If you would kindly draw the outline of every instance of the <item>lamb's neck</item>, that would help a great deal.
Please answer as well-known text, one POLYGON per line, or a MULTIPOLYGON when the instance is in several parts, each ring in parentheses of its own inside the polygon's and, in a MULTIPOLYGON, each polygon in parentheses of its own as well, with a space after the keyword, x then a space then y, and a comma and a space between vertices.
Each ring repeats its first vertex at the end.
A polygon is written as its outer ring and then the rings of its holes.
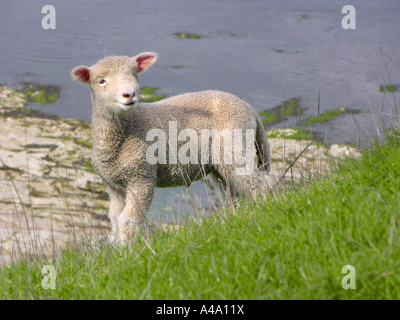
POLYGON ((123 117, 111 114, 104 110, 97 108, 93 104, 92 124, 92 128, 93 142, 94 150, 101 160, 105 161, 110 160, 114 155, 118 154, 118 150, 122 145, 126 139, 125 130, 127 120, 123 117))

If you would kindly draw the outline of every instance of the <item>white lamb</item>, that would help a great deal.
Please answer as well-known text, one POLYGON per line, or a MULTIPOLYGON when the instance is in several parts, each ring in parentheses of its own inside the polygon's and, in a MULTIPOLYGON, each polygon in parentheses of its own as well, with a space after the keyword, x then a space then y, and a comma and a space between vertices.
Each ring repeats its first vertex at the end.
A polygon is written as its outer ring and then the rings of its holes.
POLYGON ((234 95, 218 91, 205 91, 183 94, 152 103, 139 103, 139 91, 138 74, 153 64, 157 60, 158 54, 151 52, 144 52, 134 57, 112 56, 104 58, 91 67, 79 66, 72 70, 72 79, 89 85, 92 93, 92 121, 93 143, 92 166, 107 184, 111 202, 109 213, 114 237, 125 243, 141 233, 151 236, 151 230, 146 219, 146 214, 151 203, 155 187, 170 187, 182 185, 188 185, 210 173, 229 195, 236 196, 244 195, 249 199, 254 199, 259 193, 264 194, 268 192, 269 184, 266 179, 270 166, 270 155, 269 146, 262 123, 257 113, 246 103, 234 95), (192 153, 189 158, 192 161, 173 161, 177 156, 171 147, 174 143, 178 149, 186 143, 170 135, 171 122, 178 130, 178 137, 187 128, 198 134, 194 151, 193 142, 188 150, 192 153), (258 165, 246 174, 238 174, 238 169, 243 167, 243 161, 237 161, 237 152, 243 154, 247 137, 252 137, 251 150, 256 146, 258 165), (161 156, 163 150, 167 150, 165 161, 154 162, 148 160, 149 148, 154 146, 154 139, 149 142, 149 133, 155 129, 164 132, 169 144, 165 149, 161 148, 154 153, 154 157, 161 156), (240 143, 234 140, 234 146, 225 143, 230 139, 229 132, 235 137, 235 129, 243 132, 240 143), (217 161, 208 147, 219 139, 217 161), (217 134, 208 138, 205 143, 201 133, 206 129, 217 134))

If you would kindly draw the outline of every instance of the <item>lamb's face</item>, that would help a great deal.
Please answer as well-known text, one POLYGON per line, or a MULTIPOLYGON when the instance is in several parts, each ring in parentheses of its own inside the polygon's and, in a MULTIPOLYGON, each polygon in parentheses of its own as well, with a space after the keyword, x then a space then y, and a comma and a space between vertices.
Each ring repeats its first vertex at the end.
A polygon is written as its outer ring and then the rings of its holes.
POLYGON ((94 99, 96 103, 101 105, 109 111, 113 113, 126 112, 132 110, 138 102, 138 98, 140 91, 137 74, 146 69, 155 62, 157 58, 157 54, 150 52, 146 52, 138 55, 132 58, 128 57, 111 56, 103 59, 93 66, 89 68, 84 66, 79 66, 73 69, 72 76, 74 80, 88 84, 92 90, 94 99))
POLYGON ((95 97, 96 101, 100 103, 111 111, 117 113, 120 111, 130 111, 138 102, 138 97, 140 88, 137 78, 137 66, 132 59, 120 57, 116 58, 110 57, 101 61, 93 67, 91 69, 90 85, 95 97))

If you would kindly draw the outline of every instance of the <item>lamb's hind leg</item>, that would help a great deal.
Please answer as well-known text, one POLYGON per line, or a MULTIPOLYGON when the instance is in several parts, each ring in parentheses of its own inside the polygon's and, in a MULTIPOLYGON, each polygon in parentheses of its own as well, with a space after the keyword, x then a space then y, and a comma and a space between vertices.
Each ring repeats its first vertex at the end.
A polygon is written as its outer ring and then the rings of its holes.
POLYGON ((232 178, 234 186, 241 191, 243 191, 246 196, 248 200, 256 200, 259 195, 265 197, 270 190, 269 183, 268 183, 266 174, 257 168, 255 168, 252 173, 244 175, 236 175, 232 178))
POLYGON ((237 174, 235 165, 226 165, 222 168, 220 168, 220 173, 229 183, 233 197, 240 195, 245 195, 248 200, 254 200, 260 195, 264 196, 268 193, 270 188, 269 183, 267 179, 267 175, 263 172, 256 168, 251 172, 247 174, 237 174))
POLYGON ((118 220, 119 234, 119 239, 122 243, 126 243, 131 240, 140 235, 147 237, 151 236, 152 234, 150 227, 146 219, 146 215, 151 204, 154 193, 154 184, 149 181, 136 181, 131 183, 127 189, 126 194, 125 206, 118 220))

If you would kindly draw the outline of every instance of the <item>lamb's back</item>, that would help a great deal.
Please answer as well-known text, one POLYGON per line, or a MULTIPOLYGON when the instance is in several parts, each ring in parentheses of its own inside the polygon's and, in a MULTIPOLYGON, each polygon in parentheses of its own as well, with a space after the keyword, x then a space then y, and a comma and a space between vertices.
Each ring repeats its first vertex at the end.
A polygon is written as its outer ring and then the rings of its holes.
POLYGON ((176 121, 180 129, 188 128, 199 129, 219 129, 222 123, 234 123, 234 119, 244 116, 254 111, 244 102, 233 94, 214 90, 208 90, 183 94, 171 97, 152 103, 147 103, 141 104, 133 111, 133 121, 137 122, 143 129, 148 130, 155 128, 165 129, 169 127, 169 121, 176 121))

